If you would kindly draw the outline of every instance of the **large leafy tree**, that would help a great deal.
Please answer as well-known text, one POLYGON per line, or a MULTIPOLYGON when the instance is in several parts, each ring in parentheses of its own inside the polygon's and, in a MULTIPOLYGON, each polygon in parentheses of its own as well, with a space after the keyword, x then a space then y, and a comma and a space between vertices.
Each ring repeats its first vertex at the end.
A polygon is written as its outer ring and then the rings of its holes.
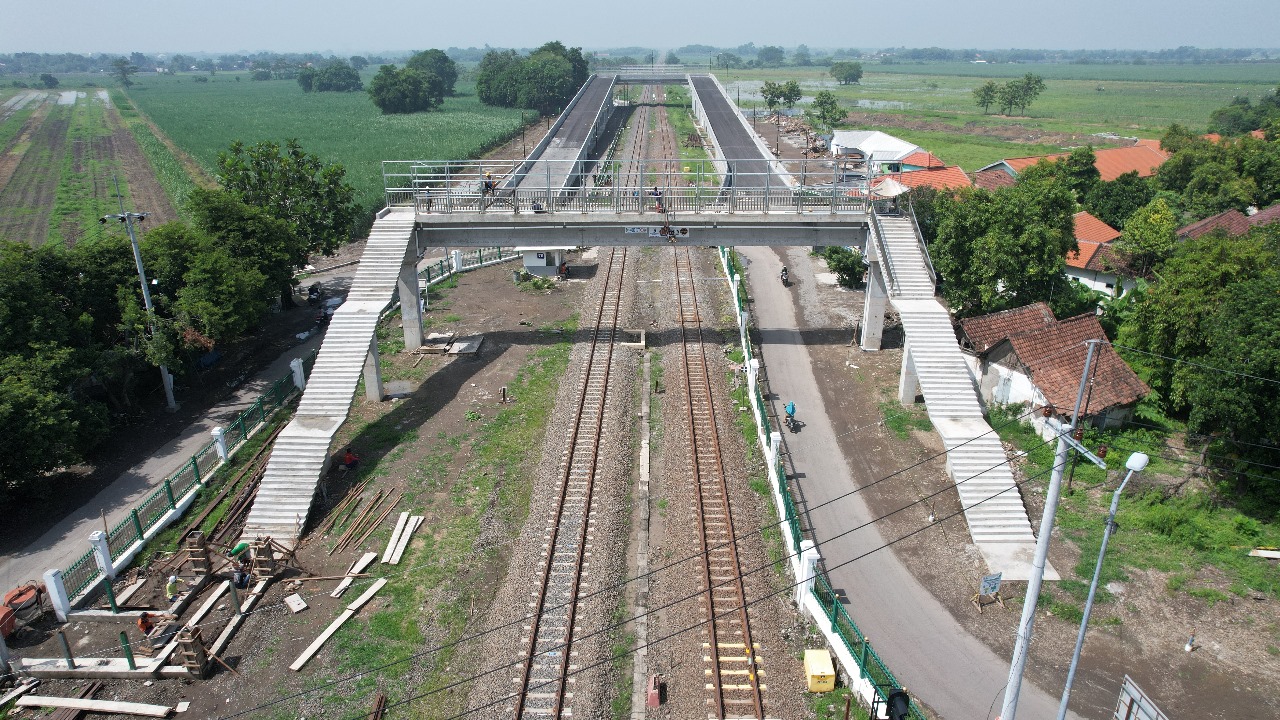
POLYGON ((1176 215, 1163 198, 1157 198, 1133 214, 1125 225, 1122 236, 1117 243, 1117 248, 1125 257, 1130 267, 1144 277, 1171 253, 1175 247, 1178 222, 1176 215))
POLYGON ((1000 89, 995 81, 989 80, 973 90, 976 104, 982 108, 984 114, 988 112, 990 107, 998 102, 1000 89))
MULTIPOLYGON (((263 289, 256 294, 263 298, 274 295, 283 299, 290 296, 295 285, 293 270, 306 264, 309 249, 301 237, 291 232, 288 224, 260 208, 246 204, 228 191, 197 188, 191 192, 186 207, 196 227, 217 241, 217 245, 230 251, 232 257, 249 262, 251 270, 261 276, 263 289)), ((250 310, 246 315, 252 315, 254 311, 250 310)))
POLYGON ((789 80, 782 85, 779 100, 790 110, 802 97, 802 91, 798 82, 794 80, 789 80))
POLYGON ((457 64, 444 51, 437 49, 430 49, 414 54, 406 63, 404 67, 418 71, 426 75, 434 75, 442 84, 442 95, 451 96, 455 94, 455 87, 458 76, 457 64))
POLYGON ((503 107, 517 107, 523 59, 513 50, 487 52, 477 68, 476 84, 477 96, 483 104, 503 107))
POLYGON ((1077 298, 1063 274, 1066 253, 1077 248, 1073 231, 1074 197, 1064 182, 1050 178, 989 192, 981 189, 937 197, 935 208, 937 236, 930 249, 935 265, 944 278, 942 293, 961 316, 976 315, 1045 300, 1057 309, 1066 301, 1074 307, 1077 298))
POLYGON ((354 190, 345 180, 345 170, 341 164, 325 164, 315 155, 305 152, 295 139, 289 139, 283 148, 277 143, 264 141, 248 147, 237 140, 226 152, 220 153, 217 162, 219 179, 223 187, 242 201, 263 210, 286 223, 299 242, 311 252, 331 253, 348 240, 359 211, 354 199, 354 190))
POLYGON ((214 343, 235 339, 257 326, 268 308, 272 297, 262 274, 242 243, 238 247, 221 238, 216 238, 180 222, 172 222, 154 229, 147 234, 144 249, 150 274, 156 282, 153 297, 164 311, 176 336, 172 341, 176 349, 207 347, 214 343))
POLYGON ((549 52, 538 52, 529 57, 522 65, 521 80, 517 95, 517 103, 519 107, 535 110, 544 115, 554 115, 564 108, 577 90, 578 86, 573 84, 573 75, 571 63, 563 57, 549 52))
POLYGON ((345 62, 337 61, 329 64, 319 70, 315 77, 314 90, 318 92, 353 92, 363 90, 363 84, 357 70, 345 62))
POLYGON ((0 496, 30 491, 42 474, 79 461, 106 435, 106 408, 84 395, 85 384, 94 371, 97 358, 90 343, 93 320, 68 293, 75 272, 62 255, 52 250, 35 250, 23 244, 0 242, 0 429, 0 496))
POLYGON ((443 104, 444 84, 434 73, 425 72, 411 68, 396 69, 394 65, 382 65, 371 83, 368 92, 373 103, 385 114, 400 114, 431 110, 443 104))
POLYGON ((844 61, 833 62, 830 68, 830 75, 842 84, 858 84, 863 74, 863 68, 860 62, 844 61))
POLYGON ((1159 282, 1151 285, 1128 323, 1121 327, 1120 343, 1150 354, 1130 359, 1145 369, 1144 378, 1157 393, 1164 411, 1183 416, 1191 410, 1192 389, 1201 377, 1192 365, 1179 362, 1175 359, 1197 361, 1205 352, 1218 309, 1224 306, 1240 283, 1275 273, 1280 264, 1276 238, 1259 229, 1243 237, 1232 238, 1218 234, 1205 235, 1194 242, 1177 244, 1173 253, 1160 267, 1159 282))
POLYGON ((1035 182, 1046 178, 1058 180, 1071 190, 1077 201, 1082 203, 1087 196, 1100 181, 1100 175, 1095 165, 1096 157, 1091 147, 1086 146, 1074 149, 1068 156, 1053 161, 1043 160, 1019 173, 1019 182, 1035 182))
POLYGON ((846 112, 839 104, 834 94, 826 90, 817 92, 806 114, 815 127, 825 130, 834 129, 835 125, 844 119, 846 112))
POLYGON ((1153 200, 1157 191, 1149 180, 1139 177, 1136 171, 1130 171, 1109 182, 1098 182, 1088 191, 1082 203, 1089 212, 1113 227, 1123 228, 1128 219, 1138 210, 1153 200))
POLYGON ((139 68, 124 57, 120 57, 111 63, 112 71, 112 75, 119 81, 122 86, 127 87, 131 86, 133 83, 130 77, 138 72, 139 68))

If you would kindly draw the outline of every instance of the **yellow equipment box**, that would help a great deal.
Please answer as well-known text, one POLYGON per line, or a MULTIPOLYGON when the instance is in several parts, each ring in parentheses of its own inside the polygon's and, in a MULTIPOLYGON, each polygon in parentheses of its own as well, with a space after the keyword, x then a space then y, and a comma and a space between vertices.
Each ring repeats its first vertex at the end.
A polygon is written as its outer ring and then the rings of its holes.
POLYGON ((829 651, 825 649, 806 649, 804 657, 804 668, 809 692, 828 692, 834 690, 836 678, 831 657, 829 651))

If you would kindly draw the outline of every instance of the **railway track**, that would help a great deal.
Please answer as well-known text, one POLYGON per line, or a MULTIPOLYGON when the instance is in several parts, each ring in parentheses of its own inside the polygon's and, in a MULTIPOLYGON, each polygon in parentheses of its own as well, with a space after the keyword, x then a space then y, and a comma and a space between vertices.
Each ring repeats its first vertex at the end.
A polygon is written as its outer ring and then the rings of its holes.
POLYGON ((701 544, 703 594, 701 604, 706 616, 703 645, 709 716, 716 718, 764 718, 764 686, 757 645, 753 642, 730 507, 728 486, 716 423, 716 411, 705 348, 690 250, 685 247, 672 249, 676 275, 686 405, 698 525, 701 544))
POLYGON ((518 719, 571 717, 569 687, 579 589, 587 560, 593 493, 608 396, 609 381, 623 295, 626 248, 613 248, 604 268, 604 288, 591 333, 588 355, 579 385, 577 407, 557 486, 557 502, 548 523, 547 548, 540 566, 540 586, 529 620, 527 644, 513 716, 518 719))

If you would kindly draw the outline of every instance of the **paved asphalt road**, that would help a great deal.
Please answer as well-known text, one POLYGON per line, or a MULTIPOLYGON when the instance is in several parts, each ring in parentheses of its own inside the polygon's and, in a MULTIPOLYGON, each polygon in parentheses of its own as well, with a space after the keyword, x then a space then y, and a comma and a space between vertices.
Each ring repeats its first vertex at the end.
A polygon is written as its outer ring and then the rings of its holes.
MULTIPOLYGON (((964 630, 935 598, 915 579, 889 548, 840 567, 843 563, 886 542, 874 526, 829 541, 825 540, 873 518, 858 494, 817 507, 864 484, 878 479, 856 461, 850 462, 837 450, 836 430, 829 424, 807 350, 797 328, 797 314, 790 295, 777 278, 783 264, 771 247, 739 248, 746 263, 770 386, 782 403, 793 399, 804 428, 798 434, 784 433, 784 446, 801 478, 805 500, 813 510, 810 516, 833 587, 843 590, 849 598, 848 611, 901 682, 947 720, 980 720, 997 716, 1010 664, 964 630)), ((1019 706, 1019 718, 1039 720, 1056 716, 1057 700, 1024 680, 1019 706)), ((794 248, 787 261, 793 282, 813 283, 806 248, 794 248)))

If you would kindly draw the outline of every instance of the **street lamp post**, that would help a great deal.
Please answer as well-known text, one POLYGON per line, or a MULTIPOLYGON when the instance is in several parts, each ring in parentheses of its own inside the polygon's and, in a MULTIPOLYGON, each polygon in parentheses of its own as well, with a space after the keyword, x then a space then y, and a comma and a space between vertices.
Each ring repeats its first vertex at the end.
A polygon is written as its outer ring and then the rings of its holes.
MULTIPOLYGON (((124 223, 130 240, 140 282, 144 303, 153 336, 155 329, 153 317, 154 310, 139 245, 136 238, 133 225, 135 220, 140 221, 147 217, 150 213, 125 212, 117 178, 115 180, 117 196, 121 212, 119 214, 103 216, 99 221, 104 224, 111 219, 124 223)), ((168 408, 171 412, 177 409, 177 404, 174 397, 172 376, 165 365, 161 364, 159 368, 168 408)))
POLYGON ((1115 522, 1119 501, 1123 490, 1134 474, 1143 470, 1149 462, 1148 455, 1136 451, 1126 461, 1127 475, 1114 493, 1096 565, 1087 599, 1083 611, 1083 615, 1056 720, 1065 720, 1068 703, 1092 608, 1109 539, 1117 527, 1115 522))

